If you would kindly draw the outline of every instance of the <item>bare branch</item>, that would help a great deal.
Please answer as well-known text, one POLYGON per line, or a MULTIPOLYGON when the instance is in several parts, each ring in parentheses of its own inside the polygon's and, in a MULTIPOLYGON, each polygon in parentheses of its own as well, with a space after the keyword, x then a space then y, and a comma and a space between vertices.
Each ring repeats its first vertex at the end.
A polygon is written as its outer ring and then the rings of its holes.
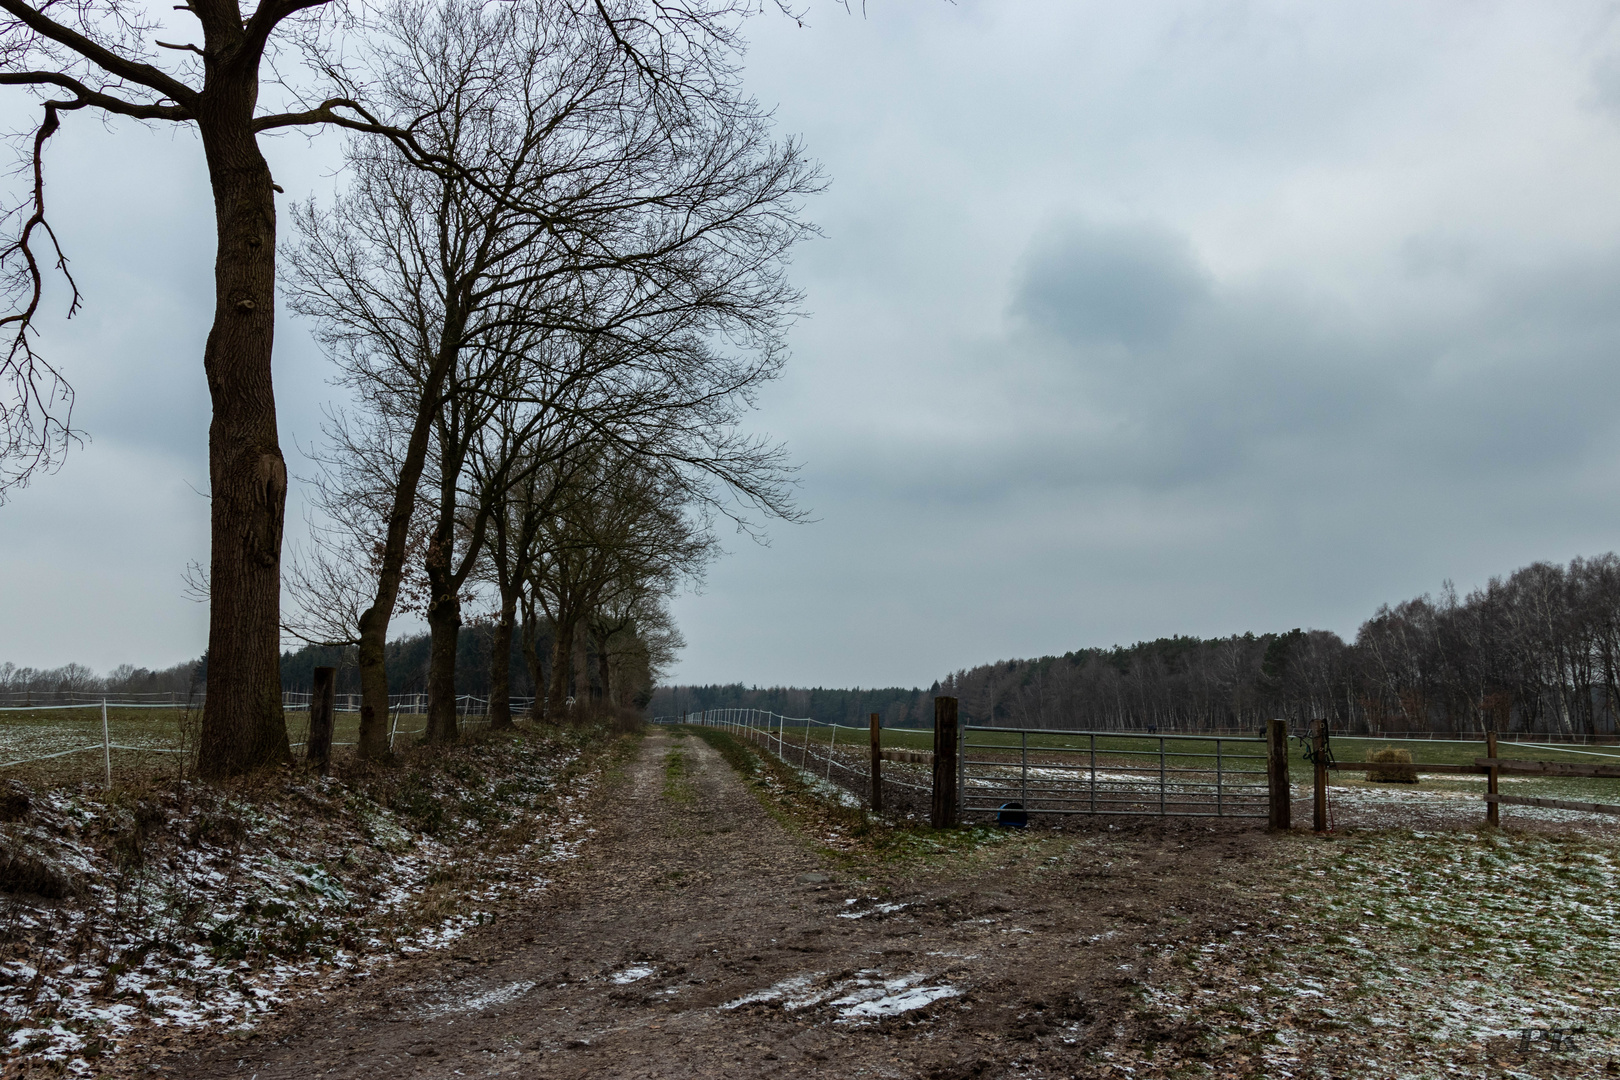
POLYGON ((30 342, 31 321, 43 298, 43 276, 33 244, 36 231, 45 233, 58 267, 71 288, 69 318, 77 311, 81 298, 56 238, 45 218, 43 159, 44 145, 60 126, 59 110, 82 107, 81 103, 50 101, 45 104, 45 114, 32 143, 32 210, 14 243, 0 251, 0 267, 19 257, 24 261, 21 274, 27 299, 23 310, 0 320, 0 326, 16 329, 4 360, 0 362, 0 379, 9 384, 9 401, 0 403, 0 498, 10 486, 24 486, 36 471, 54 469, 69 444, 82 441, 71 425, 73 391, 59 371, 35 353, 30 342))
POLYGON ((59 109, 91 107, 142 120, 159 120, 184 121, 192 119, 191 113, 182 106, 157 102, 134 102, 92 89, 81 81, 59 72, 44 71, 0 72, 0 85, 22 85, 53 86, 68 90, 75 95, 75 101, 58 103, 59 109))
POLYGON ((0 8, 42 37, 62 45, 117 78, 149 88, 180 104, 191 105, 195 100, 197 91, 152 65, 130 59, 76 31, 46 16, 39 10, 21 0, 0 0, 0 8))

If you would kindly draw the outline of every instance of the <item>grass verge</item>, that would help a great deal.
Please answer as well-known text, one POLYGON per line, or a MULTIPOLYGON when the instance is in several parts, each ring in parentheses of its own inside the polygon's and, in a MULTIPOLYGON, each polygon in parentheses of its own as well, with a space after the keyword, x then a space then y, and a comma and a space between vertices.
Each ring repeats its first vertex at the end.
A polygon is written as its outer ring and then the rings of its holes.
POLYGON ((815 844, 822 854, 847 869, 877 863, 928 860, 971 852, 992 844, 1031 842, 1029 837, 1017 831, 967 825, 941 831, 924 824, 903 823, 878 817, 846 798, 835 797, 829 786, 770 754, 762 754, 721 729, 694 726, 682 729, 708 744, 746 781, 772 818, 815 844))
POLYGON ((341 760, 338 775, 324 777, 289 766, 216 786, 169 778, 103 790, 98 786, 34 790, 12 781, 0 788, 0 1070, 6 1077, 99 1071, 96 1062, 138 1031, 194 1027, 245 1028, 286 994, 357 975, 397 954, 441 947, 543 888, 557 861, 572 857, 584 839, 581 803, 593 785, 630 757, 636 741, 603 727, 541 728, 525 725, 508 732, 469 735, 458 746, 411 749, 388 769, 341 760))

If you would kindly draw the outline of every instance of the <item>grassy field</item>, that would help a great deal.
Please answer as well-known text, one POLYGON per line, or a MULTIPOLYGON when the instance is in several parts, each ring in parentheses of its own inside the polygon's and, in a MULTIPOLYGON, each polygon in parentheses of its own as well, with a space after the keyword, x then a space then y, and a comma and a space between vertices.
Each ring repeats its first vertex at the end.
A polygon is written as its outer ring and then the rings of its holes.
MULTIPOLYGON (((1333 787, 1474 794, 1484 796, 1487 781, 1484 775, 1421 774, 1422 764, 1466 765, 1485 755, 1485 741, 1456 741, 1335 737, 1330 744, 1337 761, 1365 761, 1372 752, 1388 747, 1408 750, 1419 768, 1420 784, 1369 783, 1363 773, 1336 771, 1329 775, 1333 787)), ((1502 776, 1502 794, 1620 805, 1620 779, 1502 776)), ((1620 746, 1555 747, 1537 743, 1518 745, 1505 739, 1498 744, 1500 757, 1582 764, 1620 764, 1620 746)), ((1099 736, 1094 740, 1099 764, 1142 767, 1157 763, 1159 736, 1099 736)), ((1216 740, 1165 737, 1167 764, 1172 768, 1212 768, 1216 740)), ((1048 760, 1067 758, 1086 760, 1093 742, 1089 737, 1057 734, 1030 734, 1028 749, 1048 760)), ((813 746, 866 744, 866 730, 852 727, 789 727, 783 735, 788 745, 802 745, 807 737, 813 746)), ((974 759, 1016 760, 1023 742, 1015 733, 972 731, 969 738, 974 759)), ((1264 771, 1263 744, 1223 736, 1221 749, 1226 769, 1264 771)), ((932 750, 932 730, 883 728, 882 745, 895 749, 932 750)), ((1310 785, 1313 769, 1297 740, 1289 740, 1290 779, 1294 785, 1310 785)))
POLYGON ((1619 855, 1611 838, 1467 830, 1431 834, 1393 828, 1323 840, 1297 834, 1278 850, 1278 872, 1256 886, 1254 922, 1215 940, 1167 943, 1149 955, 1159 966, 1143 992, 1143 1019, 1194 1038, 1147 1045, 1115 1060, 1137 1076, 1242 1076, 1458 1078, 1604 1077, 1620 1071, 1610 1063, 1620 1051, 1620 934, 1615 933, 1619 855), (1555 1052, 1541 1036, 1551 1027, 1584 1029, 1573 1048, 1555 1052), (1524 1047, 1523 1030, 1536 1028, 1538 1041, 1524 1047), (1211 1070, 1209 1056, 1226 1068, 1211 1070))
MULTIPOLYGON (((0 781, 15 779, 36 788, 103 780, 106 771, 100 705, 81 708, 0 712, 0 781)), ((152 775, 175 774, 191 762, 201 710, 108 707, 107 718, 114 782, 152 775)), ((287 710, 286 719, 295 757, 302 755, 309 722, 308 711, 287 710)), ((335 716, 334 743, 340 746, 357 741, 359 713, 342 711, 335 716)), ((412 739, 426 729, 426 716, 421 714, 398 714, 396 740, 412 739)), ((483 718, 463 718, 463 724, 482 725, 483 718)))

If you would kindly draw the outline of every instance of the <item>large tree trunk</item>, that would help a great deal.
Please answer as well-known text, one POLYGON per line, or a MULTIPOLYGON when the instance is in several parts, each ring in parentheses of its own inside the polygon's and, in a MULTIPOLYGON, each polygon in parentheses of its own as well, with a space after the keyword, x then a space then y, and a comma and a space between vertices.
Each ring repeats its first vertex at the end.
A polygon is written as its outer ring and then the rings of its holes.
MULTIPOLYGON (((386 607, 376 603, 360 616, 357 660, 361 689, 358 749, 359 757, 375 760, 387 757, 391 751, 388 738, 389 694, 386 672, 386 637, 393 600, 391 594, 386 607)), ((397 596, 398 576, 396 572, 391 593, 397 596)))
POLYGON ((553 648, 547 708, 548 717, 554 722, 561 723, 567 714, 565 703, 569 681, 574 669, 575 620, 564 618, 557 621, 553 627, 553 648))
POLYGON ((530 679, 532 697, 530 709, 530 721, 541 722, 546 718, 546 706, 549 687, 544 673, 542 656, 538 646, 539 629, 537 617, 531 604, 524 602, 524 615, 521 633, 521 649, 530 679))
POLYGON ((608 636, 597 636, 596 641, 596 651, 601 698, 610 708, 614 703, 612 698, 610 678, 611 674, 608 647, 608 636))
POLYGON ((207 690, 199 741, 198 772, 204 777, 221 777, 288 760, 290 752, 282 706, 279 661, 280 556, 288 476, 279 446, 272 383, 276 218, 271 175, 250 128, 257 80, 238 76, 233 83, 221 81, 199 106, 198 121, 214 194, 218 244, 215 269, 216 313, 205 347, 205 372, 214 410, 209 435, 211 504, 210 617, 207 690))
POLYGON ((515 596, 504 596, 499 617, 493 629, 490 665, 490 725, 493 730, 513 727, 510 704, 511 648, 516 602, 515 596))
POLYGON ((454 742, 458 737, 455 677, 459 631, 461 624, 459 597, 453 589, 446 593, 434 596, 429 605, 427 615, 430 631, 430 657, 428 679, 428 711, 426 741, 438 743, 454 742))

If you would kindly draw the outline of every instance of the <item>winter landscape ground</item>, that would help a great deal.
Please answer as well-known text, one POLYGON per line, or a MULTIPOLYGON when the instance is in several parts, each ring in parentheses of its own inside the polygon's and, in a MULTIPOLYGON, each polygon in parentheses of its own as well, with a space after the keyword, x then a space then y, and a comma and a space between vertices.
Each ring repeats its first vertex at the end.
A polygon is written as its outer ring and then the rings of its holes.
POLYGON ((1612 825, 1591 815, 1505 808, 1503 830, 1482 829, 1477 792, 1358 784, 1334 788, 1340 828, 1326 837, 1269 834, 1252 823, 1118 818, 1007 832, 980 825, 940 832, 839 804, 807 775, 709 729, 628 733, 531 731, 483 737, 393 770, 318 777, 295 771, 224 789, 155 778, 105 795, 91 787, 7 788, 0 997, 7 1026, 5 1075, 333 1076, 1288 1076, 1608 1076, 1620 1069, 1617 856, 1612 825))

